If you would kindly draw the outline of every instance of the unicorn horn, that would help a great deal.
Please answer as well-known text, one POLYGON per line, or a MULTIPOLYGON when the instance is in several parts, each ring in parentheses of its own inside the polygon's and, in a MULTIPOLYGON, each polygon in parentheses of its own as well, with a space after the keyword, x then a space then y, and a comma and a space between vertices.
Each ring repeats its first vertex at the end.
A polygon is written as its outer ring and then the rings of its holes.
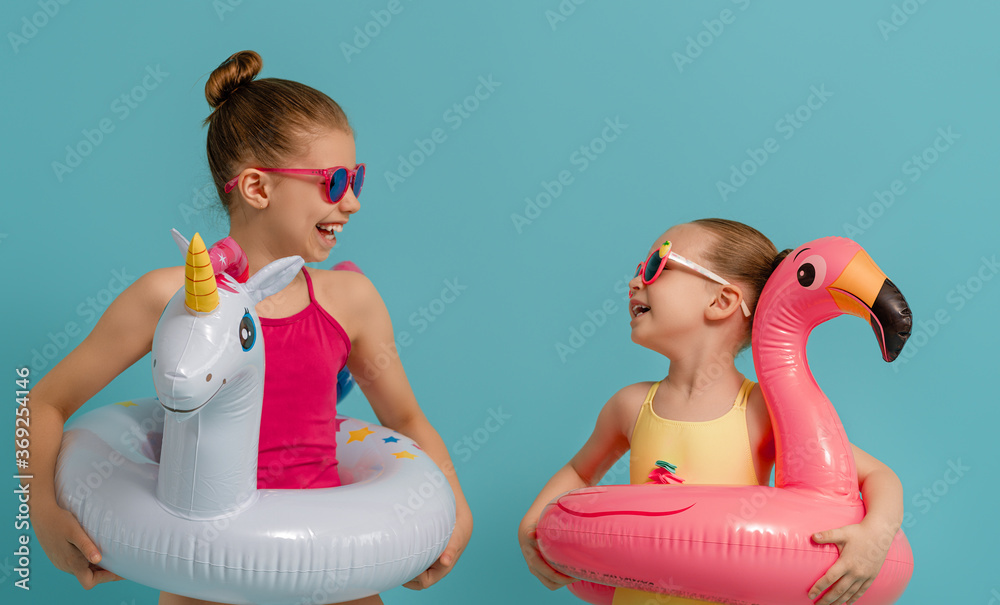
POLYGON ((185 303, 189 310, 196 312, 210 312, 218 306, 219 300, 216 281, 208 251, 200 235, 196 233, 192 239, 188 248, 185 272, 185 303))

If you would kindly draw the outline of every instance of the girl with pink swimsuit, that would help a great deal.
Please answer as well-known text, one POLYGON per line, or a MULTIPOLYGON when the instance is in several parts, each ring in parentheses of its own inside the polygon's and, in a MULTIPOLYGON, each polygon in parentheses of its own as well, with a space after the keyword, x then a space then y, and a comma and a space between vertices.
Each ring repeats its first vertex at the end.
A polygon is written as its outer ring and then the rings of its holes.
MULTIPOLYGON (((396 350, 387 308, 371 281, 356 271, 329 271, 305 268, 287 287, 256 305, 267 346, 257 486, 276 488, 326 487, 340 485, 335 451, 337 374, 345 366, 352 371, 381 424, 414 439, 446 475, 456 500, 456 525, 442 556, 429 568, 404 586, 414 589, 427 588, 449 573, 463 552, 472 532, 472 517, 444 443, 419 407, 397 355, 386 361, 385 350, 396 350)), ((325 262, 347 222, 359 209, 365 166, 356 162, 353 132, 341 107, 322 92, 296 82, 272 78, 255 80, 263 65, 257 52, 243 51, 232 55, 209 76, 205 93, 213 112, 208 118, 208 161, 219 195, 230 220, 230 236, 213 248, 212 262, 242 281, 276 259, 296 255, 308 262, 325 262)), ((30 394, 35 428, 29 472, 34 475, 32 519, 40 543, 55 566, 74 575, 84 588, 120 578, 98 566, 102 556, 75 517, 56 503, 52 479, 65 421, 116 376, 150 352, 155 326, 170 297, 185 284, 184 267, 167 267, 146 273, 118 296, 86 339, 38 382, 30 394)), ((186 597, 161 592, 160 605, 203 603, 186 597)), ((356 602, 382 603, 377 595, 356 602)))

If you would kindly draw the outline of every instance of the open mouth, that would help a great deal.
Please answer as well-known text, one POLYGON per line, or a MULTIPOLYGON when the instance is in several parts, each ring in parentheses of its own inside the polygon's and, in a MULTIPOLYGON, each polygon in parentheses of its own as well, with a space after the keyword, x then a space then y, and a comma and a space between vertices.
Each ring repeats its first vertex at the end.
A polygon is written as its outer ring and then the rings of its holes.
POLYGON ((630 313, 633 319, 638 317, 650 311, 650 307, 638 302, 634 301, 630 305, 630 313))
POLYGON ((329 241, 335 241, 336 237, 335 233, 340 233, 343 229, 343 225, 338 223, 326 223, 324 224, 317 224, 316 228, 320 233, 324 237, 329 241))

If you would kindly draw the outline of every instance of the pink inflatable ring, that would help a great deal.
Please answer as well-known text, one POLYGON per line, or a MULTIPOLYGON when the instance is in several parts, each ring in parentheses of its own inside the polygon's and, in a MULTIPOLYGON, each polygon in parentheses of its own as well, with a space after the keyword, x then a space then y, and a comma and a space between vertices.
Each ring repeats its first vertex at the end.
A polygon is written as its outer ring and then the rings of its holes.
MULTIPOLYGON (((563 495, 547 506, 536 529, 540 552, 553 567, 569 575, 607 585, 727 603, 783 605, 809 605, 808 591, 839 557, 834 544, 815 544, 810 538, 815 532, 861 521, 866 511, 860 496, 852 450, 835 409, 814 381, 806 360, 806 339, 816 325, 847 312, 871 323, 885 361, 895 360, 909 335, 912 319, 904 297, 859 245, 849 239, 829 237, 805 244, 789 254, 770 278, 761 295, 754 320, 752 344, 755 368, 770 412, 777 444, 775 486, 638 485, 583 488, 563 495)), ((874 605, 893 603, 901 596, 913 572, 912 551, 901 530, 895 534, 879 575, 858 603, 874 605)), ((610 603, 611 589, 584 582, 571 584, 576 594, 593 602, 610 603)))

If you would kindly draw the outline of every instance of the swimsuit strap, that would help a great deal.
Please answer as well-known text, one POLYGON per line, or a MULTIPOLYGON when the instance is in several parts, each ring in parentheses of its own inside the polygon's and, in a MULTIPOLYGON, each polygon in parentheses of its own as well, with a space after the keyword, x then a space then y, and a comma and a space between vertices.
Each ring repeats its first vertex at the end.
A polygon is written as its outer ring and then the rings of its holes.
MULTIPOLYGON (((756 385, 756 383, 745 377, 734 403, 734 407, 741 410, 745 410, 751 392, 756 385)), ((652 406, 652 402, 656 392, 662 381, 659 381, 652 384, 643 403, 643 406, 652 406)))
POLYGON ((302 270, 305 276, 308 288, 309 299, 311 304, 317 304, 314 294, 313 286, 311 278, 305 268, 303 266, 302 270))
POLYGON ((655 394, 662 381, 657 382, 653 383, 647 393, 646 397, 644 401, 643 406, 652 406, 652 402, 655 394))
POLYGON ((745 410, 749 397, 750 393, 756 384, 756 383, 744 377, 744 381, 734 403, 734 407, 735 407, 741 410, 745 410))

